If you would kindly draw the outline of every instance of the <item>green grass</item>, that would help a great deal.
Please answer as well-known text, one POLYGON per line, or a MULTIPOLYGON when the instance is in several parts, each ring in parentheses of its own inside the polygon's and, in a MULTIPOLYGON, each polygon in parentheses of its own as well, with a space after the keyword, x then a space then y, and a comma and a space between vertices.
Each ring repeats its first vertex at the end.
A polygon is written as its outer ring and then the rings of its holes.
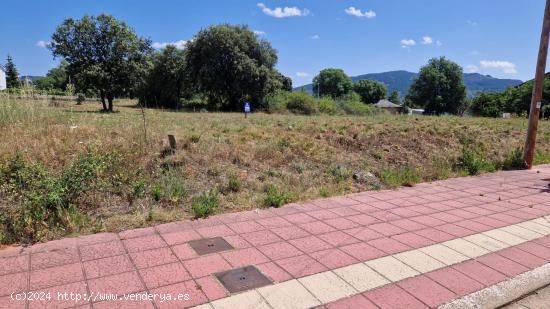
MULTIPOLYGON (((186 218, 201 217, 217 213, 254 209, 260 207, 279 207, 286 203, 357 192, 369 189, 366 185, 354 182, 351 175, 366 169, 379 177, 385 188, 488 171, 503 168, 518 168, 518 154, 516 150, 523 145, 527 119, 506 119, 439 117, 416 117, 368 113, 364 116, 335 116, 323 115, 307 116, 254 113, 245 119, 241 113, 193 113, 152 110, 145 110, 146 136, 140 110, 132 107, 133 102, 124 102, 116 107, 117 113, 110 114, 98 113, 100 104, 87 102, 82 105, 64 102, 55 107, 48 101, 29 101, 0 97, 0 128, 2 135, 0 146, 0 165, 4 166, 19 154, 26 164, 39 166, 52 179, 58 179, 84 155, 91 153, 112 156, 113 160, 105 171, 94 178, 93 185, 71 203, 81 220, 61 234, 43 235, 43 239, 54 238, 62 234, 114 231, 186 218), (162 156, 161 141, 172 133, 178 141, 175 153, 162 156), (206 203, 205 192, 219 192, 216 203, 206 203)), ((542 121, 539 127, 535 160, 537 164, 550 162, 550 122, 542 121)), ((5 189, 7 183, 0 183, 0 213, 8 213, 23 205, 17 194, 5 189)))

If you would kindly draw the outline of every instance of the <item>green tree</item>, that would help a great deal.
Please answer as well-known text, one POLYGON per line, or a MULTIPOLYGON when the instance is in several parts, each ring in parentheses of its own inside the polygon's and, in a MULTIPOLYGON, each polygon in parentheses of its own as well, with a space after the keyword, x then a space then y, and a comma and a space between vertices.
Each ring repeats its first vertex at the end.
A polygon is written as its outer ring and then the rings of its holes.
POLYGON ((186 52, 183 50, 178 50, 174 45, 168 45, 167 47, 156 53, 152 56, 152 60, 151 67, 146 76, 144 82, 141 86, 139 92, 139 99, 141 104, 148 107, 154 107, 177 108, 179 104, 180 98, 190 96, 188 75, 186 69, 186 52))
POLYGON ((113 99, 120 96, 131 95, 135 91, 135 87, 144 73, 144 67, 146 56, 151 53, 150 41, 137 36, 133 29, 123 22, 110 15, 103 14, 98 16, 84 16, 81 20, 67 19, 58 27, 52 37, 52 42, 49 48, 52 50, 54 57, 61 57, 68 62, 67 70, 79 92, 94 91, 99 94, 105 111, 113 111, 113 99))
POLYGON ((68 64, 66 61, 62 60, 58 67, 53 68, 49 70, 45 77, 40 78, 34 82, 35 86, 39 89, 44 90, 48 90, 63 91, 67 88, 68 80, 67 68, 68 64))
POLYGON ((360 80, 354 84, 353 89, 361 98, 361 102, 368 104, 372 104, 376 103, 382 99, 386 98, 387 94, 387 90, 384 84, 377 81, 371 80, 360 80))
POLYGON ((492 117, 499 117, 504 111, 505 106, 502 100, 502 95, 498 93, 479 93, 472 101, 470 108, 471 112, 477 116, 492 117))
POLYGON ((329 96, 333 98, 338 98, 343 96, 351 92, 353 87, 352 80, 346 75, 344 71, 340 69, 329 68, 327 69, 323 69, 318 75, 314 77, 313 82, 313 91, 315 95, 322 96, 329 96))
POLYGON ((388 99, 391 102, 395 104, 401 105, 401 101, 400 94, 398 91, 394 90, 390 95, 388 99))
POLYGON ((463 79, 463 72, 461 67, 455 63, 446 59, 445 57, 431 59, 426 66, 422 67, 418 77, 411 86, 406 100, 408 105, 423 107, 426 113, 439 115, 444 113, 461 114, 464 110, 466 106, 466 89, 463 79))
POLYGON ((283 87, 283 81, 280 73, 274 69, 278 59, 276 51, 268 41, 259 38, 246 26, 239 26, 224 24, 209 27, 200 31, 186 46, 187 54, 187 66, 190 78, 199 92, 205 95, 208 99, 208 103, 211 108, 226 110, 240 110, 244 101, 248 100, 255 104, 263 103, 265 97, 283 87))
POLYGON ((7 57, 7 61, 5 66, 6 80, 6 84, 7 88, 19 88, 20 86, 19 74, 11 56, 9 54, 7 57))

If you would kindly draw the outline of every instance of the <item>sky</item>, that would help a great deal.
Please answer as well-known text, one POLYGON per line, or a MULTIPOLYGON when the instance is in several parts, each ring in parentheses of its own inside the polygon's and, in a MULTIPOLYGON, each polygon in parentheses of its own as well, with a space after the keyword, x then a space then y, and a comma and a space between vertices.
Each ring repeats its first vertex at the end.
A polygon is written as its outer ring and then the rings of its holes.
POLYGON ((260 0, 154 0, 98 0, 94 1, 68 0, 33 1, 3 0, 0 4, 0 63, 4 62, 8 54, 12 55, 21 75, 43 75, 58 63, 46 46, 56 28, 64 19, 107 13, 127 22, 141 36, 151 39, 154 47, 161 48, 170 42, 182 48, 199 30, 214 24, 226 23, 247 25, 261 37, 269 41, 278 52, 279 59, 277 67, 282 73, 292 78, 295 86, 306 84, 322 69, 330 67, 343 69, 350 76, 396 70, 418 71, 430 58, 444 56, 460 64, 466 72, 478 72, 496 77, 526 80, 534 78, 545 0, 448 0, 296 0, 282 1, 260 0))

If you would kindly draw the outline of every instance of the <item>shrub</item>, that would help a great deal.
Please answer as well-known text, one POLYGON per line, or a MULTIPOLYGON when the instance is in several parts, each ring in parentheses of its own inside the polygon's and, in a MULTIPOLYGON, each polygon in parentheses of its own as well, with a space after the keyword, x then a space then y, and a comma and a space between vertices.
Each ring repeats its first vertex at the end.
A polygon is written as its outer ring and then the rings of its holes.
POLYGON ((228 181, 227 189, 231 192, 236 192, 240 191, 241 187, 241 183, 239 179, 234 175, 230 175, 228 181))
POLYGON ((468 144, 463 145, 461 156, 458 159, 457 165, 458 169, 462 170, 466 172, 470 175, 476 175, 482 172, 493 172, 496 168, 494 164, 486 159, 484 152, 480 149, 468 144))
POLYGON ((411 186, 421 181, 422 179, 417 170, 417 169, 409 165, 401 168, 395 169, 384 169, 380 174, 380 178, 383 183, 390 187, 411 186))
POLYGON ((289 92, 283 91, 279 91, 274 94, 267 97, 264 104, 265 108, 268 113, 281 113, 286 111, 287 109, 287 105, 289 92))
POLYGON ((185 183, 181 175, 176 172, 175 170, 171 170, 161 176, 158 182, 153 187, 151 192, 154 200, 158 202, 164 199, 174 204, 179 203, 182 199, 186 197, 188 193, 185 183))
POLYGON ((85 95, 82 93, 78 93, 77 96, 76 100, 77 104, 77 105, 81 105, 86 99, 85 95))
POLYGON ((337 114, 338 112, 338 107, 333 99, 329 97, 324 97, 319 99, 318 98, 318 103, 319 111, 324 114, 333 115, 337 114))
POLYGON ((375 107, 365 104, 351 96, 349 99, 345 99, 341 100, 337 103, 340 108, 345 114, 352 115, 361 115, 359 116, 373 115, 378 112, 375 107))
POLYGON ((341 182, 347 180, 351 175, 351 173, 346 167, 339 165, 332 167, 330 171, 331 175, 334 177, 337 182, 341 182))
POLYGON ((288 95, 288 100, 286 104, 287 109, 293 113, 300 114, 309 115, 318 113, 318 108, 317 103, 313 97, 306 93, 302 92, 293 92, 288 95))
POLYGON ((268 207, 273 207, 278 208, 297 199, 296 193, 291 192, 287 192, 277 189, 274 185, 270 184, 266 186, 266 190, 267 195, 264 201, 264 205, 268 207))
POLYGON ((42 239, 48 233, 58 230, 70 231, 78 224, 81 216, 76 206, 79 198, 86 192, 92 189, 96 179, 110 164, 111 158, 107 155, 92 153, 82 155, 58 176, 52 176, 41 166, 37 164, 30 164, 18 155, 9 160, 6 165, 0 168, 0 185, 2 189, 10 193, 16 206, 8 209, 0 218, 0 226, 5 234, 0 238, 1 242, 14 241, 36 241, 42 239))
POLYGON ((193 199, 192 206, 192 210, 196 218, 205 218, 215 213, 215 212, 219 207, 219 203, 218 192, 215 190, 212 190, 205 192, 198 196, 193 199))
POLYGON ((525 169, 526 167, 525 160, 524 162, 523 155, 523 149, 518 147, 518 148, 514 149, 511 153, 510 152, 504 161, 503 160, 502 167, 505 171, 506 170, 525 169))

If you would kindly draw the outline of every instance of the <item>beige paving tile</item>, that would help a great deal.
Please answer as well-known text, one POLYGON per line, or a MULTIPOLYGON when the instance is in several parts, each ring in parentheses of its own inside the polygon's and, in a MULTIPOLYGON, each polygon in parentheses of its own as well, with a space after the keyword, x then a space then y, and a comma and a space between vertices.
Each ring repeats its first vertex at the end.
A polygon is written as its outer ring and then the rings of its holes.
POLYGON ((495 229, 497 230, 493 230, 482 233, 484 235, 488 236, 492 238, 500 241, 508 245, 512 246, 520 244, 526 241, 524 239, 507 232, 502 229, 495 229))
POLYGON ((464 238, 464 239, 482 247, 492 252, 498 251, 509 247, 510 246, 500 241, 494 239, 486 235, 480 234, 474 234, 476 235, 472 235, 465 237, 464 238))
POLYGON ((510 226, 501 228, 502 230, 506 232, 514 235, 527 241, 539 238, 544 236, 547 234, 542 234, 522 227, 515 225, 510 226))
POLYGON ((533 220, 532 221, 536 223, 550 228, 550 216, 547 216, 533 220))
POLYGON ((298 279, 315 297, 323 303, 328 303, 341 298, 344 298, 357 293, 355 289, 345 281, 332 272, 324 272, 298 279))
POLYGON ((490 251, 482 247, 460 238, 456 239, 442 243, 443 245, 452 249, 470 258, 474 258, 490 253, 490 251))
POLYGON ((438 260, 442 262, 446 265, 453 265, 458 263, 469 259, 468 257, 440 244, 436 244, 420 249, 421 251, 438 260))
POLYGON ((404 252, 393 256, 401 261, 410 266, 421 273, 425 273, 434 270, 445 267, 446 265, 430 256, 419 250, 411 250, 413 251, 404 252))
POLYGON ((394 282, 399 281, 406 278, 412 277, 419 274, 417 271, 408 266, 402 262, 391 256, 381 258, 365 262, 365 264, 373 269, 390 280, 394 282))
POLYGON ((540 224, 533 221, 527 221, 516 225, 539 233, 546 235, 550 234, 550 227, 545 226, 540 224))
POLYGON ((360 292, 364 292, 390 283, 390 281, 383 277, 375 271, 369 267, 364 264, 356 264, 348 266, 333 270, 335 273, 360 292))
POLYGON ((244 308, 248 308, 269 309, 270 307, 260 295, 257 291, 253 290, 240 294, 232 295, 232 296, 220 299, 213 302, 210 304, 216 309, 225 309, 244 308))
POLYGON ((193 309, 213 309, 212 305, 208 303, 204 304, 197 306, 191 308, 193 309))
MULTIPOLYGON (((321 304, 317 299, 296 280, 291 280, 271 286, 264 287, 257 290, 267 301, 273 308, 290 309, 310 308, 321 304)), ((233 307, 237 309, 241 307, 233 307)))

